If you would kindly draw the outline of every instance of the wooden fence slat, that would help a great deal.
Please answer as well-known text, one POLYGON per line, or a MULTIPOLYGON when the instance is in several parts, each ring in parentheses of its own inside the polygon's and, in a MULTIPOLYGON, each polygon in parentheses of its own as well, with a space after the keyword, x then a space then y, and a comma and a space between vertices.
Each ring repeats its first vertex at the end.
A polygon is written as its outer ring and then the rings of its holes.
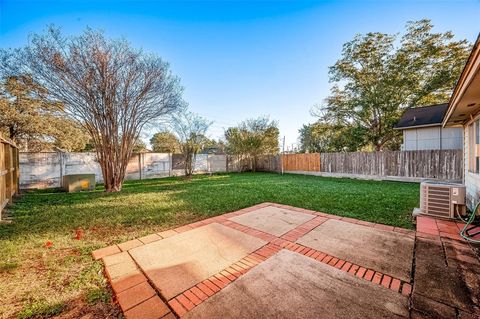
POLYGON ((307 154, 286 154, 282 155, 283 169, 286 171, 320 171, 320 154, 316 153, 311 153, 307 154))
POLYGON ((395 177, 420 178, 459 181, 463 179, 463 150, 421 150, 419 151, 401 151, 332 153, 286 154, 281 156, 284 171, 310 171, 334 173, 377 176, 382 177, 395 177))
POLYGON ((1 221, 2 212, 6 205, 12 202, 13 196, 18 193, 19 181, 19 162, 18 158, 19 154, 18 149, 13 143, 8 140, 4 138, 0 135, 0 219, 1 221))

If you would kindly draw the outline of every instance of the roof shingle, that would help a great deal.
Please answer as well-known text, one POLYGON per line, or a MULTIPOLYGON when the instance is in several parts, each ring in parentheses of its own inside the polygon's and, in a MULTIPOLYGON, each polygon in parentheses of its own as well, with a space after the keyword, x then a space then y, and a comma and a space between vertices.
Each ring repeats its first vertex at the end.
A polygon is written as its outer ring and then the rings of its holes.
POLYGON ((440 104, 421 107, 411 108, 406 109, 399 121, 394 128, 400 129, 413 127, 424 126, 437 125, 441 125, 442 122, 448 107, 448 103, 443 103, 445 104, 440 104))

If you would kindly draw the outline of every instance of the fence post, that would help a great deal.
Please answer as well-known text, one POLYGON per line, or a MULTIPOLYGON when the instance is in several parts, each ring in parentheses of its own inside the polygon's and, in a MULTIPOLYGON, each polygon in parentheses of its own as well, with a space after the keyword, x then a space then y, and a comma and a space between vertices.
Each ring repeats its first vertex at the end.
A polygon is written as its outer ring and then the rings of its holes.
POLYGON ((60 187, 63 187, 63 176, 65 175, 66 165, 64 155, 62 151, 57 151, 57 153, 59 157, 60 170, 59 177, 59 181, 60 187))
POLYGON ((211 174, 209 173, 211 173, 210 160, 210 154, 207 154, 207 173, 211 174))
POLYGON ((278 157, 280 158, 281 169, 281 173, 283 176, 284 172, 284 164, 283 162, 284 158, 284 154, 282 154, 278 157))
POLYGON ((18 149, 15 144, 10 141, 3 138, 0 133, 0 221, 2 218, 2 211, 6 205, 12 202, 13 195, 17 194, 18 187, 18 149))
POLYGON ((12 153, 13 161, 13 185, 14 189, 13 191, 15 195, 18 195, 19 193, 19 153, 18 148, 12 148, 13 154, 12 153))
POLYGON ((7 144, 6 143, 5 162, 5 168, 7 171, 6 179, 5 183, 6 197, 9 203, 13 202, 12 201, 12 183, 13 179, 12 164, 12 148, 7 144))
POLYGON ((139 180, 142 180, 142 154, 144 153, 138 153, 138 158, 139 174, 139 180))

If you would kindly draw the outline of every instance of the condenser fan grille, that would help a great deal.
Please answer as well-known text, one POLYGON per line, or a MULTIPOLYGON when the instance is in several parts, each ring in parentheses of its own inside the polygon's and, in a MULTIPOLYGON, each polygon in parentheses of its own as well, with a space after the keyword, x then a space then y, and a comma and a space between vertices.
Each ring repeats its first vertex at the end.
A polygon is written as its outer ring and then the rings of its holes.
POLYGON ((421 182, 420 201, 420 208, 423 214, 424 214, 436 217, 447 218, 455 218, 455 209, 460 207, 464 208, 466 189, 464 185, 451 183, 427 182, 421 182))
POLYGON ((451 204, 450 195, 450 188, 436 187, 429 186, 426 191, 427 191, 426 197, 427 201, 427 207, 426 211, 428 215, 429 214, 437 216, 446 218, 450 217, 450 202, 451 204))

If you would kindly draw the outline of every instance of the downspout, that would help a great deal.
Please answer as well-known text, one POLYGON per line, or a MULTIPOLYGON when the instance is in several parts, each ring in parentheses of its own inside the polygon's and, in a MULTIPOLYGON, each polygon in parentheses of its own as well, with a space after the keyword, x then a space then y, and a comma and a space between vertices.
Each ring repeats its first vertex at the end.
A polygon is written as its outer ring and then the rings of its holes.
POLYGON ((442 132, 443 128, 444 127, 440 126, 440 130, 439 134, 440 140, 440 146, 439 163, 439 167, 442 167, 442 143, 443 145, 442 140, 442 132))

